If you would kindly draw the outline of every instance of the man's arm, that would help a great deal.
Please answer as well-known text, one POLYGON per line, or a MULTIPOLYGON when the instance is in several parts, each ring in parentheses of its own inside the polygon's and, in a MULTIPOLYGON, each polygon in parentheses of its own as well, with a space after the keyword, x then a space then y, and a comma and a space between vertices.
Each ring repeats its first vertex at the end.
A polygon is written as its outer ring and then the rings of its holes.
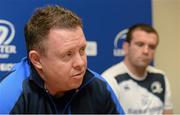
POLYGON ((167 78, 167 76, 165 76, 165 83, 166 87, 165 94, 165 100, 163 113, 164 115, 169 114, 173 114, 173 106, 171 98, 171 91, 169 82, 167 78))
POLYGON ((106 108, 108 111, 108 113, 113 114, 111 113, 116 114, 114 113, 118 114, 116 113, 125 114, 123 109, 120 103, 112 89, 108 83, 107 84, 107 88, 109 92, 108 97, 107 95, 108 98, 106 104, 106 108))

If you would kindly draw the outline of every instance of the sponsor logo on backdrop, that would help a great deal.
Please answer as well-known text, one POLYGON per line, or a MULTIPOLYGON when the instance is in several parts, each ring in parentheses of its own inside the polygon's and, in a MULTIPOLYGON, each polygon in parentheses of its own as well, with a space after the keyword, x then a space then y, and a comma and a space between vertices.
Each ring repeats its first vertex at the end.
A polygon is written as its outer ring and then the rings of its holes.
POLYGON ((128 31, 128 29, 123 29, 125 30, 120 31, 116 36, 114 40, 114 44, 113 55, 119 57, 124 56, 124 50, 123 50, 121 45, 122 45, 126 37, 126 35, 128 31))
POLYGON ((0 71, 3 71, 1 72, 6 71, 10 71, 11 69, 15 64, 16 63, 0 63, 0 71))
POLYGON ((15 30, 14 25, 10 22, 9 21, 0 19, 0 59, 5 59, 9 58, 10 54, 15 54, 16 52, 16 46, 14 45, 10 45, 10 44, 14 38, 15 34, 15 30))
MULTIPOLYGON (((7 20, 0 19, 0 59, 7 59, 9 58, 11 54, 16 54, 16 46, 11 44, 12 40, 13 41, 15 34, 15 28, 13 24, 7 20)), ((9 71, 14 64, 12 63, 0 63, 0 71, 9 71)))
POLYGON ((87 41, 87 43, 86 52, 87 56, 97 56, 97 42, 95 41, 87 41))

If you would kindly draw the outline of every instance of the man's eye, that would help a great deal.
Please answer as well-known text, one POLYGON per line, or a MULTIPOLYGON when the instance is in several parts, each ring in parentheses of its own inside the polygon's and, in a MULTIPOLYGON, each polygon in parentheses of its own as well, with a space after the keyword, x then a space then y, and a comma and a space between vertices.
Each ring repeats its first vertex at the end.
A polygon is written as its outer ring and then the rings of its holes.
POLYGON ((157 49, 156 48, 156 46, 154 45, 150 45, 149 48, 153 50, 157 49))
POLYGON ((81 48, 80 51, 80 55, 84 55, 85 53, 85 48, 81 48))
POLYGON ((65 55, 68 56, 72 56, 72 52, 69 52, 65 55))
POLYGON ((142 46, 145 44, 139 42, 137 43, 136 44, 136 45, 141 47, 142 46))

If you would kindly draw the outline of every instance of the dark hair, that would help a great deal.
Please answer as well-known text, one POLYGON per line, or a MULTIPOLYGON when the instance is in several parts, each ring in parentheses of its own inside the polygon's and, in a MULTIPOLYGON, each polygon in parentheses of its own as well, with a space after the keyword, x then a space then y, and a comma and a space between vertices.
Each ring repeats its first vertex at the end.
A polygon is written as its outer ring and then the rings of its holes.
POLYGON ((45 47, 44 43, 47 38, 47 34, 48 35, 50 30, 54 28, 69 29, 78 27, 78 26, 82 28, 82 22, 80 18, 76 14, 69 10, 57 5, 48 5, 48 6, 40 8, 37 9, 34 14, 29 20, 25 26, 24 31, 25 35, 25 39, 26 43, 27 51, 28 52, 33 49, 37 50, 41 53, 44 54, 45 52, 45 47))
POLYGON ((131 42, 133 38, 132 37, 133 32, 136 30, 140 30, 144 31, 148 33, 153 33, 157 35, 157 38, 159 38, 159 36, 156 30, 151 26, 147 24, 139 23, 141 24, 136 24, 130 27, 127 33, 126 40, 125 41, 129 43, 131 42))

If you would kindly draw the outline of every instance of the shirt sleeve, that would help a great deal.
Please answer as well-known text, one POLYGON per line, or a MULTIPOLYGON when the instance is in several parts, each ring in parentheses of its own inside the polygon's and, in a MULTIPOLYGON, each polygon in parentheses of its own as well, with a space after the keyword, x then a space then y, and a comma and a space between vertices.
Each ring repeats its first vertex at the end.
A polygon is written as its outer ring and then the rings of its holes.
POLYGON ((173 108, 173 106, 171 98, 171 91, 169 82, 166 76, 165 77, 165 82, 166 88, 165 93, 165 97, 164 110, 172 110, 173 108))

